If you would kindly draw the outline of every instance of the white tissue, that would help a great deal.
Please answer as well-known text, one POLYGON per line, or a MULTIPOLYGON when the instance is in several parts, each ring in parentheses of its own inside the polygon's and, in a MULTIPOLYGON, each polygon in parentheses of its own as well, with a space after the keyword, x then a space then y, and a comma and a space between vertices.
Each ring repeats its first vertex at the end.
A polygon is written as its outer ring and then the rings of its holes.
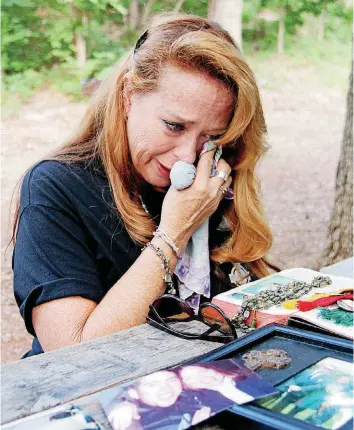
POLYGON ((187 163, 182 161, 177 161, 173 166, 170 173, 170 177, 172 185, 178 190, 182 190, 189 187, 193 182, 195 178, 196 174, 196 167, 192 164, 187 163))

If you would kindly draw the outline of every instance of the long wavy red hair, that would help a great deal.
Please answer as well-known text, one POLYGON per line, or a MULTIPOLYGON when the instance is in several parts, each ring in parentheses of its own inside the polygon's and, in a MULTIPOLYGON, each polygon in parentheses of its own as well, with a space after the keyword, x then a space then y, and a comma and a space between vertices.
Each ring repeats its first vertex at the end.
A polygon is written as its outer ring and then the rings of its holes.
MULTIPOLYGON (((123 101, 124 84, 129 76, 130 89, 136 92, 148 92, 156 89, 162 68, 168 63, 201 72, 224 82, 234 92, 235 108, 227 131, 217 143, 224 146, 232 161, 234 200, 225 211, 224 216, 231 231, 229 239, 219 248, 212 251, 211 259, 216 262, 247 262, 250 268, 260 277, 267 275, 270 265, 264 257, 271 247, 273 237, 263 215, 255 172, 257 162, 267 148, 264 138, 266 128, 258 88, 253 74, 230 35, 217 24, 198 16, 179 14, 166 14, 155 16, 148 29, 147 38, 136 51, 131 50, 118 62, 109 78, 102 82, 92 98, 88 109, 76 134, 50 157, 65 162, 76 162, 99 158, 107 174, 117 209, 132 239, 141 244, 146 244, 151 238, 156 225, 142 207, 139 199, 141 183, 130 158, 123 101)), ((19 220, 16 216, 14 231, 19 220)))

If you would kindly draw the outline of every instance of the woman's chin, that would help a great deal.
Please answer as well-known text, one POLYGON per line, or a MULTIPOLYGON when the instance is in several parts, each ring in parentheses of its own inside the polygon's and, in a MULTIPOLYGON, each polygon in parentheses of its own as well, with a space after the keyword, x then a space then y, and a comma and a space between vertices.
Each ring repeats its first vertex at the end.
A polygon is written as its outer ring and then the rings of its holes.
POLYGON ((165 193, 168 191, 169 186, 165 187, 163 187, 153 186, 153 189, 158 192, 165 193))
POLYGON ((154 177, 156 178, 148 178, 147 182, 155 189, 158 191, 165 192, 167 191, 171 184, 171 182, 169 178, 158 178, 154 177))

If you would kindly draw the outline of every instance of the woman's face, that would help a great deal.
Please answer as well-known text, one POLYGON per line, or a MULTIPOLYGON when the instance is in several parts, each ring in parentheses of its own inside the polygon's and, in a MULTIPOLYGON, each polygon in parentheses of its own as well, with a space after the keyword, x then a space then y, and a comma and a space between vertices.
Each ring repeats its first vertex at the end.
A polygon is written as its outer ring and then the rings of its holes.
POLYGON ((221 373, 213 369, 207 368, 200 366, 186 366, 181 369, 180 375, 182 379, 184 386, 191 389, 217 389, 224 380, 225 376, 221 373))
POLYGON ((148 93, 132 93, 126 92, 124 99, 126 113, 128 117, 127 123, 129 146, 134 166, 144 180, 156 187, 166 187, 170 185, 169 173, 175 162, 180 160, 193 165, 204 143, 217 138, 225 132, 233 112, 234 98, 230 90, 220 81, 198 72, 185 71, 173 66, 166 66, 162 71, 157 89, 148 93))
POLYGON ((175 403, 182 391, 182 385, 180 380, 175 373, 168 371, 161 371, 156 373, 142 377, 137 388, 139 399, 148 405, 162 407, 169 407, 175 403))

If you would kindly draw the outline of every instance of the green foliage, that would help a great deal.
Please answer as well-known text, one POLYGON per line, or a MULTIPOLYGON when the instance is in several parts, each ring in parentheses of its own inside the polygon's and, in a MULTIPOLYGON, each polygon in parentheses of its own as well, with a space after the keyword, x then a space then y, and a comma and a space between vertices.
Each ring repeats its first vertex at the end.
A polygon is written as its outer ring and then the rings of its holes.
POLYGON ((18 73, 23 72, 29 69, 38 69, 41 67, 50 65, 52 55, 50 43, 46 34, 46 24, 38 14, 38 9, 35 0, 18 1, 14 0, 3 0, 2 5, 2 67, 4 73, 18 73))
MULTIPOLYGON (((181 8, 179 12, 188 13, 198 15, 203 17, 207 17, 208 13, 208 0, 184 0, 181 8)), ((176 4, 178 0, 156 0, 153 5, 152 12, 156 13, 173 11, 176 4)), ((147 2, 145 0, 140 0, 143 5, 147 2)))
MULTIPOLYGON (((2 58, 3 102, 8 103, 10 94, 17 94, 20 99, 27 99, 39 88, 46 85, 80 98, 82 79, 95 76, 99 78, 105 76, 111 67, 135 42, 143 28, 129 29, 128 20, 130 0, 40 0, 2 0, 2 58), (84 67, 79 69, 77 63, 76 40, 79 34, 83 37, 86 49, 86 61, 84 67)), ((346 8, 344 0, 248 0, 243 2, 243 46, 246 53, 257 53, 263 55, 276 49, 278 26, 277 15, 282 4, 285 12, 286 52, 291 56, 296 56, 295 45, 300 53, 306 51, 318 63, 329 56, 336 45, 332 58, 343 55, 348 56, 347 48, 351 40, 350 29, 352 22, 352 9, 346 8), (310 38, 299 38, 298 34, 305 22, 308 15, 319 16, 323 8, 326 12, 326 22, 325 33, 327 42, 319 45, 313 44, 310 38), (265 11, 272 12, 276 19, 267 20, 262 17, 265 11), (331 46, 328 40, 334 41, 331 46), (341 49, 337 41, 343 45, 341 49)), ((184 0, 180 11, 206 17, 208 13, 208 0, 184 0)), ((151 14, 173 10, 178 0, 155 0, 151 5, 151 14)), ((148 0, 139 0, 140 19, 148 0)))
MULTIPOLYGON (((309 14, 318 17, 321 13, 323 9, 326 13, 326 24, 325 29, 327 33, 336 32, 340 32, 343 27, 347 29, 349 28, 348 24, 352 24, 352 18, 353 10, 346 7, 344 0, 249 0, 243 3, 243 40, 247 51, 249 52, 269 50, 274 51, 277 43, 277 39, 279 12, 282 6, 284 8, 286 39, 292 42, 292 36, 296 36, 299 30, 304 24, 305 19, 309 14)), ((350 38, 345 41, 350 43, 350 38)))
POLYGON ((17 73, 10 75, 4 77, 4 84, 7 90, 11 93, 18 93, 21 97, 25 99, 29 97, 39 88, 44 84, 45 80, 45 74, 31 69, 29 69, 21 73, 17 73))
POLYGON ((75 57, 75 32, 82 32, 91 51, 100 49, 104 46, 113 45, 109 35, 104 33, 105 26, 113 22, 115 26, 123 24, 123 16, 127 14, 127 9, 120 0, 52 0, 44 3, 38 0, 2 0, 2 22, 3 36, 2 40, 3 72, 9 74, 23 72, 29 69, 39 70, 60 63, 64 63, 70 57, 75 57))
POLYGON ((208 0, 202 0, 198 1, 192 0, 185 0, 182 7, 181 12, 190 13, 204 17, 207 17, 208 13, 208 0))

